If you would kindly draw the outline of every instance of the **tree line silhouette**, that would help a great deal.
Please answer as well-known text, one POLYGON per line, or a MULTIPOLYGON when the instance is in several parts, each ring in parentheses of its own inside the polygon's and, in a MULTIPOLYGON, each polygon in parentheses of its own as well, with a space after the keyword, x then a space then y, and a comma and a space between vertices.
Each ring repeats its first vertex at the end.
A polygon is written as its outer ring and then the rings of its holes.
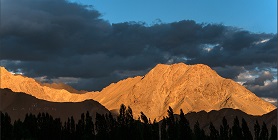
POLYGON ((155 119, 152 123, 142 111, 139 119, 134 119, 132 109, 121 104, 118 117, 113 117, 111 113, 107 114, 102 114, 96 113, 95 122, 93 122, 93 118, 87 110, 86 114, 82 113, 80 119, 76 122, 72 116, 66 120, 68 121, 63 122, 58 118, 54 118, 47 113, 39 113, 38 115, 30 114, 26 114, 24 121, 17 120, 12 124, 10 116, 6 113, 1 112, 1 140, 24 139, 57 140, 55 139, 68 140, 83 139, 98 140, 102 139, 107 140, 111 139, 130 140, 176 140, 222 140, 277 140, 277 126, 272 125, 270 134, 264 122, 261 126, 257 120, 254 126, 254 137, 252 134, 244 118, 241 121, 241 126, 238 117, 235 117, 233 121, 233 126, 229 126, 225 117, 223 117, 222 122, 220 126, 220 130, 217 130, 214 125, 210 121, 209 129, 209 133, 205 135, 205 131, 201 129, 198 120, 195 124, 193 129, 190 129, 189 122, 185 117, 185 115, 181 109, 180 112, 179 117, 175 117, 173 110, 170 106, 167 112, 168 112, 168 116, 163 118, 163 119, 159 124, 155 119))

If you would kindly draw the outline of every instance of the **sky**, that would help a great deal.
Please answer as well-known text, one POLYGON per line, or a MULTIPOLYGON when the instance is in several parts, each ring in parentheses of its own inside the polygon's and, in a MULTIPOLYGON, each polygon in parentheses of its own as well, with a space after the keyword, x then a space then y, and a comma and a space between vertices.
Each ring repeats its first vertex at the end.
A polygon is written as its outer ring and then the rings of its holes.
POLYGON ((73 1, 57 0, 1 0, 1 17, 0 36, 1 46, 0 64, 10 71, 28 76, 43 82, 62 82, 70 85, 77 89, 93 91, 100 90, 111 83, 130 77, 145 74, 158 63, 171 64, 181 62, 188 64, 202 63, 208 65, 223 77, 232 79, 246 87, 258 96, 268 100, 276 99, 277 93, 277 4, 276 0, 260 1, 250 0, 242 1, 236 0, 223 2, 219 0, 209 1, 203 0, 198 2, 194 1, 142 1, 138 2, 128 1, 89 0, 85 1, 77 0, 73 1))
POLYGON ((103 19, 107 20, 111 23, 117 23, 129 21, 139 21, 144 22, 149 25, 158 22, 169 23, 186 19, 194 20, 198 23, 214 23, 223 24, 227 26, 235 26, 253 32, 259 33, 263 32, 268 33, 277 33, 277 0, 269 0, 265 1, 257 0, 235 0, 231 1, 215 0, 210 1, 206 0, 176 0, 172 1, 166 0, 142 0, 138 1, 122 0, 113 1, 109 0, 69 0, 69 1, 81 4, 90 6, 101 12, 103 19))

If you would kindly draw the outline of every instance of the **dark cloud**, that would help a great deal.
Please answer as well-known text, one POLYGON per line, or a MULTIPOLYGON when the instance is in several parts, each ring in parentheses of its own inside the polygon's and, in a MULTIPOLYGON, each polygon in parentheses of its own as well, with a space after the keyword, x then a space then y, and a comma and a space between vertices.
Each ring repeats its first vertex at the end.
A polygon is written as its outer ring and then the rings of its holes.
POLYGON ((112 83, 118 82, 122 78, 116 75, 109 75, 109 76, 98 78, 93 78, 81 79, 77 82, 79 83, 70 83, 68 84, 74 87, 79 90, 90 89, 98 89, 98 90, 94 90, 96 91, 100 91, 99 90, 99 87, 101 87, 109 85, 112 83))
POLYGON ((263 97, 269 97, 276 98, 277 96, 277 69, 275 66, 265 63, 260 63, 262 64, 254 65, 244 66, 243 72, 240 73, 234 80, 239 82, 248 89, 250 90, 257 95, 263 97))
POLYGON ((262 85, 264 86, 256 85, 246 85, 247 88, 253 92, 256 93, 257 96, 266 97, 267 97, 277 98, 278 89, 277 88, 277 81, 273 82, 271 82, 268 84, 262 85))
POLYGON ((263 74, 251 81, 248 81, 242 85, 253 85, 264 86, 266 81, 268 80, 271 81, 274 79, 273 75, 271 73, 267 71, 268 72, 263 72, 263 74))
POLYGON ((231 79, 236 79, 239 74, 245 71, 246 70, 242 67, 238 66, 226 66, 224 67, 215 67, 213 68, 220 76, 231 79))
POLYGON ((88 47, 91 46, 98 46, 109 30, 110 24, 100 19, 100 12, 93 10, 87 10, 82 6, 75 4, 68 3, 62 0, 39 0, 23 1, 17 0, 13 1, 5 0, 2 3, 2 11, 1 18, 6 20, 1 20, 1 41, 3 45, 1 49, 3 52, 0 58, 3 59, 27 61, 47 61, 47 60, 70 56, 78 54, 82 54, 93 53, 94 51, 98 51, 98 47, 88 47))
POLYGON ((255 34, 251 34, 250 32, 246 31, 234 31, 236 32, 232 32, 231 35, 227 35, 225 40, 222 41, 224 41, 222 45, 224 49, 225 50, 229 51, 231 53, 237 52, 242 50, 243 49, 249 48, 254 42, 260 39, 260 36, 259 36, 255 34))
MULTIPOLYGON (((2 0, 0 36, 1 46, 1 52, 0 59, 2 65, 11 70, 24 72, 25 75, 35 77, 47 76, 48 79, 56 79, 60 77, 72 77, 80 80, 76 83, 70 83, 76 88, 88 90, 99 90, 111 83, 138 73, 142 75, 158 63, 169 63, 184 62, 190 64, 203 63, 212 67, 222 76, 227 78, 236 79, 238 75, 248 69, 254 69, 256 65, 260 69, 267 67, 276 67, 277 59, 277 34, 254 33, 233 27, 229 27, 221 24, 215 24, 197 23, 192 20, 187 20, 170 23, 156 23, 152 25, 147 25, 142 22, 130 22, 111 24, 101 18, 101 13, 90 7, 73 3, 69 3, 64 0, 30 0, 26 1, 18 0, 2 0)), ((251 84, 261 85, 268 77, 263 77, 256 80, 251 84)))
MULTIPOLYGON (((222 66, 222 67, 227 65, 232 66, 240 66, 256 64, 261 63, 276 63, 276 56, 278 52, 277 49, 278 42, 277 39, 277 34, 275 35, 269 35, 270 40, 266 42, 261 42, 265 39, 265 34, 248 34, 254 36, 258 39, 254 41, 254 37, 249 37, 253 39, 248 39, 247 38, 245 43, 244 40, 240 39, 230 39, 225 37, 222 41, 225 43, 218 42, 220 43, 214 47, 210 52, 196 57, 197 58, 191 61, 189 62, 191 63, 203 63, 207 64, 211 66, 222 66), (227 39, 228 40, 230 40, 228 42, 232 44, 231 46, 226 43, 227 39), (231 49, 232 46, 236 49, 231 49), (231 40, 233 40, 233 43, 231 43, 231 40), (250 40, 253 40, 251 44, 250 40), (239 45, 239 44, 243 44, 244 45, 239 45)), ((245 39, 248 35, 245 31, 245 39)))

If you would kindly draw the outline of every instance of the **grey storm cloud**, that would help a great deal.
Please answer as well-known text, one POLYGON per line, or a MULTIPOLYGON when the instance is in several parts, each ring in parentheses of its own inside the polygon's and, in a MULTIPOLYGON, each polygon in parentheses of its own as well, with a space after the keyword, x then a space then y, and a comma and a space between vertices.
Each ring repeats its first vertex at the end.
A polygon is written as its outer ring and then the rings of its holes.
POLYGON ((251 81, 248 81, 243 84, 244 85, 255 85, 262 86, 266 84, 264 83, 268 80, 272 81, 274 78, 274 76, 269 72, 263 72, 263 74, 262 74, 258 77, 251 81))
POLYGON ((257 96, 266 97, 267 97, 277 98, 277 91, 278 93, 277 85, 277 81, 275 81, 263 86, 257 85, 246 85, 247 88, 253 92, 256 93, 257 96))
POLYGON ((77 88, 81 88, 89 90, 98 90, 112 82, 128 77, 128 75, 119 73, 121 71, 125 71, 126 73, 147 71, 158 63, 169 63, 184 62, 188 64, 204 63, 212 67, 224 77, 234 79, 238 74, 242 72, 242 66, 266 63, 273 66, 277 61, 277 34, 254 33, 237 28, 218 24, 197 23, 192 20, 186 20, 170 23, 159 23, 151 25, 147 25, 141 22, 132 22, 116 23, 112 24, 102 18, 101 13, 91 7, 74 3, 70 3, 64 0, 2 0, 0 35, 1 47, 1 53, 0 58, 1 64, 8 69, 16 71, 20 70, 26 75, 32 77, 46 76, 50 79, 60 77, 69 77, 80 78, 79 83, 71 84, 77 88))
POLYGON ((213 68, 220 76, 231 79, 236 79, 239 74, 245 71, 246 70, 242 67, 238 66, 226 66, 224 67, 215 67, 213 68))

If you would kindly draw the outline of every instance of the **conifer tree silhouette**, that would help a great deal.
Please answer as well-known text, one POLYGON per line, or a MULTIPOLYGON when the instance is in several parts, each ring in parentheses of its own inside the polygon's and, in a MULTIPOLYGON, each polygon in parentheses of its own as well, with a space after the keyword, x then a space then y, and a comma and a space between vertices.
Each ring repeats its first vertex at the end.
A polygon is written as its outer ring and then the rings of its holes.
POLYGON ((231 139, 236 140, 242 139, 243 135, 242 137, 242 130, 240 126, 238 117, 236 116, 234 119, 232 128, 231 132, 232 130, 232 134, 231 139))
POLYGON ((272 124, 271 131, 270 140, 277 140, 277 126, 273 125, 272 124))
POLYGON ((12 127, 11 120, 10 116, 6 113, 5 114, 1 112, 1 139, 4 140, 8 140, 12 138, 12 129, 13 129, 12 127))
MULTIPOLYGON (((244 118, 242 118, 241 127, 237 116, 235 118, 231 130, 225 117, 223 117, 220 127, 220 133, 214 126, 212 122, 210 122, 209 127, 210 132, 208 137, 200 126, 199 122, 196 121, 193 132, 190 128, 189 123, 182 110, 180 110, 179 119, 176 119, 172 108, 170 106, 167 112, 168 116, 162 118, 160 128, 158 122, 154 119, 153 123, 142 111, 138 120, 134 120, 132 110, 129 106, 127 107, 121 105, 120 111, 118 116, 114 118, 111 113, 107 114, 102 114, 96 113, 95 123, 93 122, 93 118, 87 110, 86 114, 82 113, 76 125, 74 118, 72 116, 62 123, 60 118, 54 118, 46 112, 38 113, 37 116, 30 113, 25 115, 23 122, 20 120, 16 120, 12 125, 10 116, 6 113, 4 115, 1 111, 1 133, 2 131, 1 139, 39 139, 43 140, 54 139, 63 139, 67 140, 84 139, 122 139, 124 140, 129 139, 140 140, 144 139, 151 140, 155 140, 159 139, 163 140, 182 139, 189 139, 204 140, 209 139, 213 140, 228 139, 251 140, 253 137, 244 118)), ((271 132, 270 139, 267 127, 264 121, 261 128, 257 120, 254 126, 254 138, 257 140, 277 140, 277 128, 274 124, 271 128, 271 132)))
POLYGON ((264 121, 262 126, 260 135, 259 139, 262 140, 268 140, 269 135, 267 127, 265 123, 264 121))
POLYGON ((225 140, 229 139, 229 134, 230 128, 225 117, 223 117, 222 121, 222 125, 220 125, 220 138, 221 140, 225 140))
POLYGON ((143 123, 148 124, 149 124, 149 121, 145 114, 142 112, 140 112, 141 116, 142 117, 140 117, 143 123))
POLYGON ((200 140, 205 139, 205 134, 204 130, 200 128, 200 125, 198 121, 197 120, 194 126, 194 139, 196 140, 200 140))
POLYGON ((246 122, 244 118, 242 118, 242 127, 243 139, 246 140, 253 140, 253 137, 246 122))
POLYGON ((152 140, 158 140, 159 138, 159 125, 157 121, 156 120, 155 118, 152 124, 151 123, 151 128, 152 140))
POLYGON ((209 127, 210 131, 210 135, 209 135, 211 140, 215 140, 219 139, 219 132, 214 126, 212 122, 210 122, 210 126, 209 127))
POLYGON ((94 133, 94 124, 91 116, 90 115, 89 111, 86 112, 85 125, 84 134, 83 139, 93 139, 94 133))
POLYGON ((176 140, 177 138, 176 123, 175 121, 173 109, 169 106, 169 109, 167 110, 168 114, 167 120, 168 130, 167 129, 168 134, 168 138, 171 140, 176 140))
POLYGON ((110 111, 108 115, 106 115, 107 129, 110 134, 109 140, 110 139, 117 137, 116 136, 117 122, 113 116, 112 115, 110 111))
POLYGON ((167 140, 168 139, 166 127, 167 125, 167 121, 165 117, 163 117, 160 129, 161 132, 160 137, 161 140, 167 140))
MULTIPOLYGON (((36 118, 33 114, 29 113, 31 114, 26 114, 23 124, 24 128, 25 132, 24 130, 24 134, 23 138, 26 139, 37 139, 37 125, 36 121, 37 122, 36 118)), ((45 123, 41 126, 44 128, 45 132, 43 135, 44 136, 49 133, 49 130, 47 130, 47 125, 46 127, 45 123)), ((44 116, 44 113, 43 114, 44 116)), ((45 119, 46 121, 46 118, 45 119)))
POLYGON ((260 126, 257 120, 256 119, 256 123, 254 125, 254 138, 255 140, 259 140, 260 134, 260 126))
POLYGON ((99 139, 107 139, 108 137, 107 138, 108 134, 107 136, 108 133, 107 124, 104 116, 98 113, 96 113, 96 119, 95 124, 96 128, 95 126, 96 134, 96 138, 99 139))
POLYGON ((85 117, 84 113, 81 114, 81 118, 82 119, 78 120, 78 122, 76 126, 76 137, 81 138, 82 138, 85 128, 85 117))
POLYGON ((117 120, 120 126, 125 126, 126 124, 126 118, 125 120, 126 112, 126 107, 123 103, 120 107, 119 116, 118 115, 117 120))
POLYGON ((13 138, 16 139, 22 139, 24 134, 24 130, 22 121, 19 119, 15 121, 13 127, 13 138))
POLYGON ((192 139, 192 132, 190 128, 188 120, 186 119, 182 109, 180 109, 180 113, 179 118, 180 116, 179 123, 179 132, 178 130, 179 134, 179 138, 177 139, 192 139))
POLYGON ((75 131, 76 133, 75 121, 73 117, 74 116, 71 116, 70 121, 70 135, 72 139, 75 139, 76 137, 75 131))

